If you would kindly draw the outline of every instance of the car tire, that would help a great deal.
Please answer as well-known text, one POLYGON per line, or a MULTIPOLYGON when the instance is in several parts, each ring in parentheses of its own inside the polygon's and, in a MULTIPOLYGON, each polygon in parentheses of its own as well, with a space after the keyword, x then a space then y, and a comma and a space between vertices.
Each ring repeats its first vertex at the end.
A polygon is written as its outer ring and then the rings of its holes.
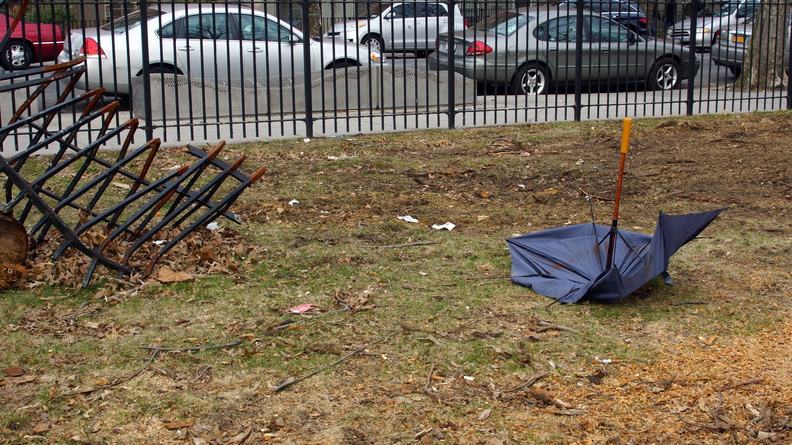
POLYGON ((0 56, 0 64, 6 69, 10 71, 27 69, 31 63, 33 55, 33 51, 31 47, 27 42, 20 40, 11 40, 5 47, 0 56))
POLYGON ((549 88, 550 78, 547 68, 539 64, 533 63, 524 65, 517 71, 512 80, 511 85, 511 89, 514 94, 521 95, 537 95, 546 94, 549 88))
POLYGON ((374 35, 367 35, 362 39, 361 44, 368 47, 370 51, 374 52, 375 51, 381 53, 384 51, 384 43, 380 36, 374 35))
POLYGON ((736 77, 739 77, 741 73, 742 69, 742 67, 740 66, 729 66, 728 68, 732 74, 736 77))
POLYGON ((647 90, 671 90, 676 88, 680 85, 681 79, 681 66, 676 60, 666 57, 656 61, 652 68, 646 81, 647 90))
POLYGON ((328 65, 326 69, 341 69, 349 67, 356 67, 360 65, 356 63, 356 62, 348 60, 337 60, 339 61, 335 61, 328 65))

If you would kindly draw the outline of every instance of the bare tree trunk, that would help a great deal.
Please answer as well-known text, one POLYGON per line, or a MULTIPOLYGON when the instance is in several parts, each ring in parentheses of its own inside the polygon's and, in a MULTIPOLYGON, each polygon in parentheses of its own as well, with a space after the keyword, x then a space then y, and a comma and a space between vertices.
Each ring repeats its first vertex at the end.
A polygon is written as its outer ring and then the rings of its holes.
POLYGON ((751 89, 762 90, 784 87, 788 81, 784 71, 783 61, 784 51, 789 40, 788 30, 789 16, 789 8, 787 4, 779 3, 763 3, 753 26, 753 32, 748 50, 745 55, 740 77, 735 84, 736 88, 746 91, 751 89))

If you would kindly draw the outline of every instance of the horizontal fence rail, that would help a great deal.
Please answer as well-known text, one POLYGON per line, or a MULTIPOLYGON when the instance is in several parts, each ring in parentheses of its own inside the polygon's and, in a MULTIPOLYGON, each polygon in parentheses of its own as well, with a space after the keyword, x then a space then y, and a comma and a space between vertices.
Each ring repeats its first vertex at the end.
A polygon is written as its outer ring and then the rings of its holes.
MULTIPOLYGON (((776 0, 736 0, 722 3, 573 0, 569 2, 429 1, 368 1, 216 2, 210 3, 149 1, 125 2, 103 1, 31 2, 25 15, 24 33, 10 33, 0 56, 0 64, 5 71, 86 56, 86 71, 76 91, 104 88, 106 101, 122 101, 116 124, 139 117, 147 140, 155 137, 167 144, 332 136, 389 131, 640 117, 790 109, 792 94, 788 80, 790 44, 790 5, 776 0)), ((25 99, 23 89, 0 101, 0 117, 5 123, 25 99)), ((5 154, 23 150, 28 139, 23 132, 8 136, 2 149, 5 154)), ((56 84, 30 110, 45 110, 60 92, 56 84)), ((57 124, 66 125, 80 117, 81 109, 61 111, 57 124)), ((80 136, 90 143, 96 129, 87 129, 80 136)), ((5 2, 6 15, 13 15, 13 6, 5 2)))

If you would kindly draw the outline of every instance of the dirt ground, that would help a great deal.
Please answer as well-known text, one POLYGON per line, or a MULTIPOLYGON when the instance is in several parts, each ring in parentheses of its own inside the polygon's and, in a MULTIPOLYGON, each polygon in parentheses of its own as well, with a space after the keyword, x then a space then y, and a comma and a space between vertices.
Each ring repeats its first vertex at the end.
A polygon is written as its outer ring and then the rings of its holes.
MULTIPOLYGON (((718 238, 719 243, 706 249, 687 249, 677 286, 696 288, 695 301, 668 302, 676 310, 670 320, 642 320, 633 310, 647 294, 645 290, 625 304, 632 316, 619 326, 626 345, 657 351, 651 366, 641 361, 569 356, 574 367, 543 363, 527 368, 523 376, 504 375, 496 365, 468 380, 463 368, 423 369, 422 375, 364 378, 381 364, 350 362, 343 367, 343 378, 320 375, 276 396, 264 390, 252 391, 245 400, 229 400, 229 413, 216 413, 216 431, 176 430, 149 425, 118 429, 116 438, 136 437, 148 443, 278 443, 315 444, 448 443, 493 445, 531 443, 601 444, 721 444, 792 443, 792 321, 789 317, 792 279, 792 113, 773 113, 656 120, 634 123, 620 212, 624 227, 651 232, 659 211, 675 214, 729 207, 704 235, 718 238), (706 333, 685 330, 686 324, 706 325, 708 318, 713 321, 706 333), (347 415, 364 407, 369 409, 355 421, 347 415)), ((460 236, 504 238, 518 233, 591 220, 585 197, 590 195, 600 223, 610 223, 621 129, 619 122, 593 122, 570 125, 542 125, 404 134, 399 137, 362 136, 336 140, 320 149, 300 141, 273 149, 232 148, 248 155, 247 164, 268 168, 260 191, 246 194, 235 210, 250 222, 316 227, 311 238, 296 238, 294 247, 308 242, 341 243, 338 231, 391 215, 420 214, 420 220, 435 223, 453 221, 460 236), (289 206, 283 187, 299 178, 313 178, 315 192, 300 206, 289 206), (362 162, 328 164, 328 155, 354 157, 362 162), (392 161, 400 157, 411 161, 408 165, 392 161)), ((515 303, 493 299, 484 333, 496 331, 519 342, 544 341, 570 334, 566 329, 543 329, 542 311, 532 318, 513 312, 515 303)), ((383 246, 399 241, 393 234, 370 233, 356 243, 383 246)), ((3 403, 13 401, 21 387, 0 386, 3 403)), ((534 295, 521 308, 544 308, 547 299, 534 295)), ((450 332, 426 331, 429 339, 454 338, 450 332)), ((206 393, 231 388, 235 383, 217 381, 206 393)), ((589 313, 589 304, 570 306, 569 312, 589 313)), ((40 434, 29 443, 51 443, 40 434)), ((62 443, 96 443, 83 438, 62 443)))
MULTIPOLYGON (((397 396, 423 407, 417 411, 429 418, 443 419, 442 412, 463 408, 472 399, 487 398, 502 419, 499 428, 485 421, 489 411, 470 411, 467 425, 439 420, 414 436, 421 443, 527 443, 626 444, 731 444, 792 443, 792 323, 790 317, 792 243, 792 114, 726 116, 704 119, 667 119, 633 127, 620 216, 629 227, 650 232, 658 212, 683 213, 730 207, 712 228, 729 234, 724 237, 767 236, 777 240, 744 259, 732 258, 726 248, 699 254, 723 259, 722 270, 689 272, 705 283, 698 282, 703 300, 730 301, 727 306, 745 304, 749 317, 778 317, 767 329, 744 338, 726 325, 703 337, 635 319, 624 323, 625 341, 666 351, 654 365, 594 363, 576 378, 554 378, 535 391, 506 391, 458 380, 447 385, 439 398, 418 393, 402 385, 383 382, 368 397, 338 397, 336 410, 343 412, 345 403, 384 404, 382 422, 373 427, 343 430, 344 443, 389 443, 400 427, 387 406, 397 396), (763 295, 769 308, 754 308, 756 294, 763 295), (556 438, 546 432, 557 428, 556 438), (603 378, 613 371, 619 377, 603 378)), ((590 220, 584 197, 592 196, 600 222, 612 207, 616 180, 615 153, 620 141, 620 123, 584 123, 569 133, 534 141, 533 137, 559 131, 553 126, 505 127, 450 132, 439 142, 408 133, 399 144, 384 141, 375 149, 381 156, 399 154, 427 166, 422 170, 399 170, 372 160, 361 168, 389 174, 388 180, 349 169, 330 170, 321 165, 323 154, 305 152, 261 157, 262 162, 287 176, 297 168, 316 173, 322 170, 323 182, 352 181, 356 190, 381 192, 344 200, 343 211, 333 212, 324 226, 342 226, 377 216, 421 209, 422 221, 455 221, 462 232, 501 234, 531 228, 536 230, 590 220), (483 168, 461 167, 458 158, 484 157, 483 168), (460 139, 479 141, 473 152, 460 139), (516 207, 522 212, 497 212, 516 207)), ((342 153, 373 156, 377 137, 346 141, 342 153)), ((317 218, 314 211, 291 211, 282 219, 297 224, 311 224, 317 218)), ((314 199, 318 208, 332 209, 338 204, 330 196, 314 199)), ((292 396, 294 404, 305 397, 321 403, 308 389, 292 396)), ((506 318, 503 329, 520 331, 526 327, 506 318)), ((708 316, 691 305, 690 318, 708 316)), ((387 244, 387 239, 372 239, 371 244, 387 244)), ((280 173, 273 173, 269 180, 278 182, 280 173)), ((247 208, 254 219, 258 211, 247 208)))

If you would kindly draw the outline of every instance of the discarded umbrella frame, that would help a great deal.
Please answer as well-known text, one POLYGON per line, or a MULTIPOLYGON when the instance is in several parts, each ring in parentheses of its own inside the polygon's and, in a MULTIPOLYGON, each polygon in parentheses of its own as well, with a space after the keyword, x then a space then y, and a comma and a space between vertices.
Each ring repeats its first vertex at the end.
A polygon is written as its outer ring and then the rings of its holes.
POLYGON ((226 144, 222 142, 208 152, 190 145, 186 151, 197 159, 192 165, 181 167, 159 179, 149 180, 147 176, 160 147, 160 141, 155 139, 134 150, 129 151, 139 122, 133 118, 117 128, 111 128, 119 104, 115 102, 96 109, 105 90, 94 90, 75 97, 72 89, 85 70, 80 58, 64 64, 0 74, 0 93, 24 89, 29 96, 16 110, 8 123, 0 128, 0 145, 9 140, 26 141, 28 147, 8 159, 0 155, 0 172, 6 176, 5 201, 0 210, 8 218, 17 220, 26 227, 33 246, 40 244, 51 230, 58 231, 63 238, 52 259, 60 258, 70 247, 90 257, 91 262, 84 276, 83 288, 89 285, 97 265, 102 265, 118 272, 119 277, 141 273, 147 276, 165 254, 197 228, 207 225, 221 216, 238 223, 241 219, 229 209, 246 188, 261 178, 266 170, 262 168, 249 177, 240 172, 244 156, 229 164, 217 158, 226 144), (143 270, 135 270, 130 261, 134 254, 164 232, 176 233, 150 256, 143 270), (52 82, 59 82, 63 87, 54 105, 39 112, 31 112, 30 107, 52 82), (83 103, 86 109, 74 122, 62 128, 49 129, 61 111, 83 103), (102 145, 113 138, 122 138, 122 150, 113 153, 99 152, 102 145), (46 149, 56 152, 47 162, 44 172, 34 161, 46 149), (78 132, 88 129, 97 136, 83 147, 78 142, 78 132), (126 194, 110 189, 111 185, 126 189, 126 194))

